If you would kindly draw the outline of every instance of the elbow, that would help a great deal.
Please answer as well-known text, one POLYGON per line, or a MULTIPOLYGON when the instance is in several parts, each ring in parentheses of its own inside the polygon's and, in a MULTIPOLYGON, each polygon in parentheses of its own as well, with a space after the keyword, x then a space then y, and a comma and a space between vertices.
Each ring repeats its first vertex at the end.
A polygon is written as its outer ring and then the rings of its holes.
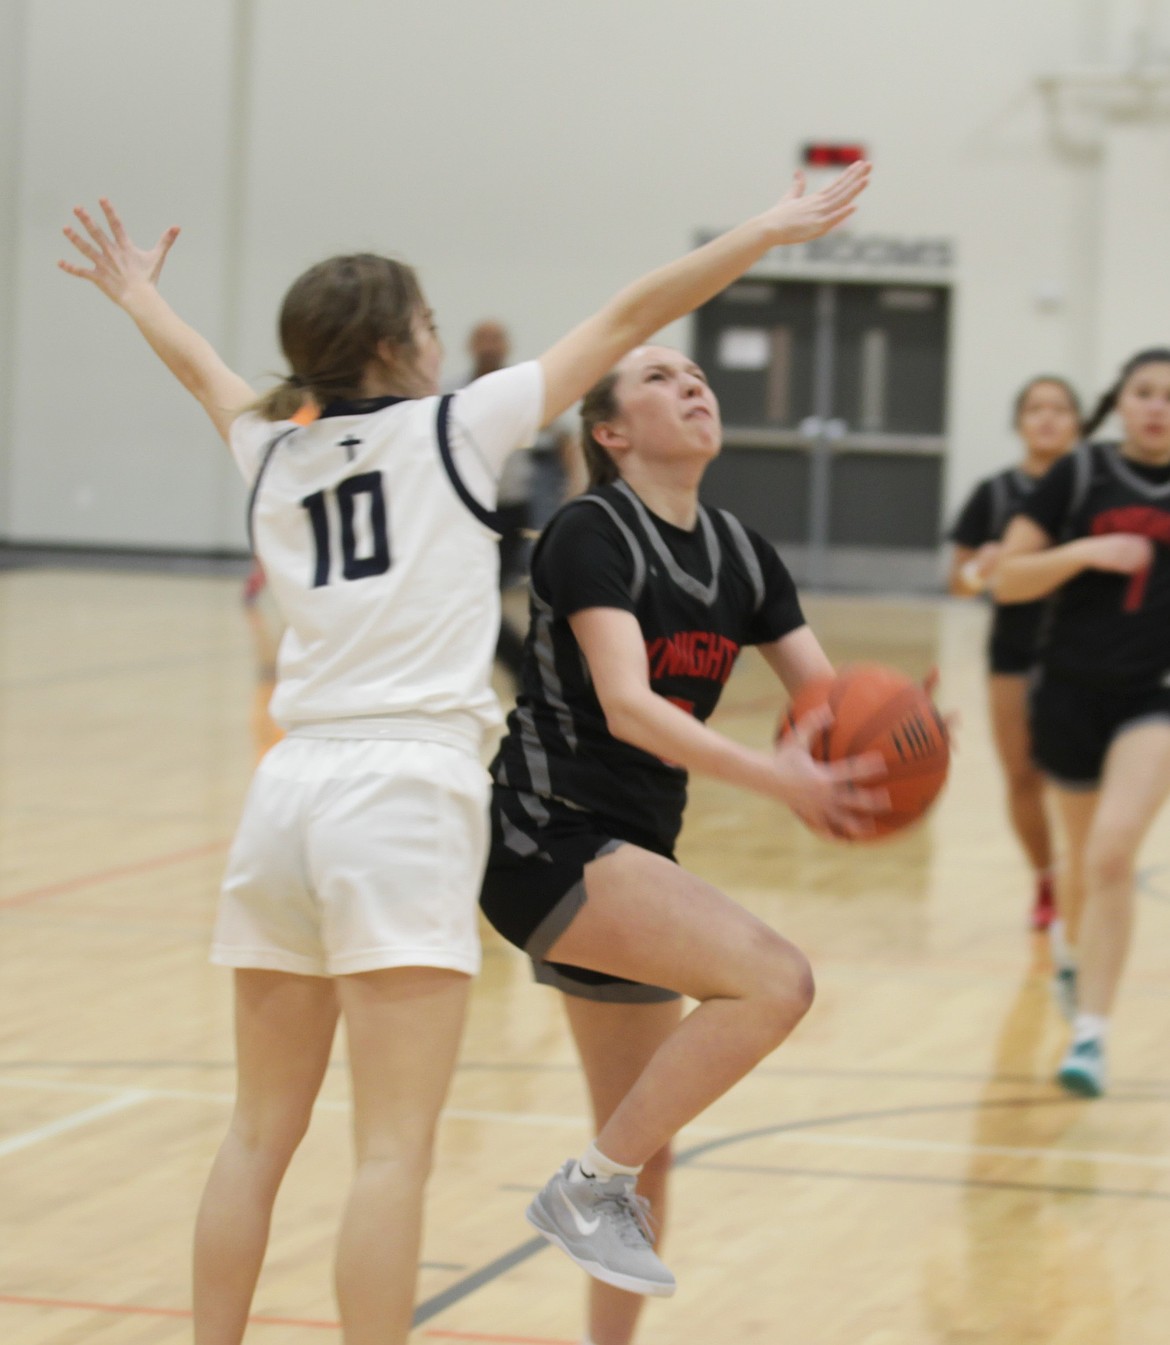
POLYGON ((616 697, 608 699, 602 706, 608 732, 616 739, 633 746, 648 750, 643 716, 639 712, 637 698, 616 697))

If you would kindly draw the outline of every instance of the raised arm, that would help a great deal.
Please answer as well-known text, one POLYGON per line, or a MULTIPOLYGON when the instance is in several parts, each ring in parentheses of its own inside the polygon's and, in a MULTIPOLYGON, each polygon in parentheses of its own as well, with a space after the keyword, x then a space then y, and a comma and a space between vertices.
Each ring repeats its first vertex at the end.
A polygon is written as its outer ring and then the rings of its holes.
MULTIPOLYGON (((629 612, 608 608, 588 608, 569 617, 570 625, 584 655, 610 731, 615 737, 663 759, 784 802, 816 828, 861 835, 873 827, 868 815, 888 806, 888 798, 879 783, 886 770, 881 758, 861 757, 830 765, 815 762, 807 749, 813 733, 824 727, 831 716, 819 711, 798 726, 798 732, 775 751, 758 751, 741 745, 711 729, 657 693, 651 687, 645 646, 637 619, 629 612), (858 781, 877 780, 877 789, 858 788, 858 781)), ((816 664, 815 655, 807 646, 793 653, 793 667, 816 664)))
POLYGON ((545 386, 543 425, 550 423, 572 405, 627 353, 665 326, 691 312, 741 276, 773 247, 811 240, 826 234, 854 213, 856 199, 869 181, 870 165, 864 162, 854 165, 821 192, 805 197, 803 174, 797 173, 789 193, 775 206, 673 262, 654 271, 621 291, 605 306, 562 338, 541 357, 545 386))
POLYGON ((132 318, 153 350, 186 389, 199 401, 226 443, 231 422, 257 396, 251 387, 225 364, 211 344, 173 311, 158 291, 157 282, 167 255, 180 231, 177 225, 167 229, 152 249, 142 249, 132 242, 112 204, 105 197, 99 201, 110 230, 108 235, 82 206, 73 211, 88 235, 88 239, 69 226, 64 229, 65 236, 92 265, 92 270, 63 260, 57 264, 66 273, 91 282, 132 318))
POLYGON ((1004 537, 1002 550, 991 577, 991 589, 998 603, 1015 603, 1033 601, 1047 596, 1087 568, 1120 574, 1135 574, 1152 564, 1154 552, 1151 540, 1140 535, 1120 533, 1080 538, 1054 547, 1046 531, 1027 516, 1019 516, 1012 521, 1004 537))

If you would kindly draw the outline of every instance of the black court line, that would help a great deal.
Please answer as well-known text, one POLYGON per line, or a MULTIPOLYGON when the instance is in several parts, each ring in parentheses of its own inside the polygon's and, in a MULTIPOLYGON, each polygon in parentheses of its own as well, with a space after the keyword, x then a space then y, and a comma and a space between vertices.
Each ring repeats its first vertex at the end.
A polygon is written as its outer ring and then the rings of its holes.
POLYGON ((1035 1183, 975 1178, 952 1178, 863 1171, 855 1171, 711 1162, 698 1162, 690 1165, 697 1171, 706 1171, 879 1183, 1021 1192, 1170 1202, 1170 1192, 1164 1192, 1053 1183, 1035 1183))
MULTIPOLYGON (((929 1104, 835 1114, 761 1127, 706 1141, 676 1154, 674 1167, 693 1165, 699 1158, 737 1144, 778 1134, 826 1128, 863 1121, 886 1120, 918 1116, 1045 1107, 1077 1107, 1161 1101, 1146 1095, 1109 1094, 1104 1102, 1088 1103, 1072 1096, 1049 1095, 1003 1099, 981 1099, 974 1102, 929 1104)), ((551 1245, 538 1237, 527 1241, 417 1306, 413 1325, 421 1325, 551 1245)), ((1088 1197, 1118 1197, 1170 1200, 1170 1195, 1091 1188, 1075 1188, 1071 1193, 1088 1197)), ((989 1185, 978 1179, 923 1179, 922 1184, 939 1183, 961 1188, 989 1185)), ((868 1175, 840 1173, 837 1177, 865 1180, 868 1175)), ((818 1175, 818 1170, 793 1170, 793 1175, 818 1175)), ((1022 1189, 1044 1192, 1044 1187, 1026 1185, 1022 1189)), ((1052 1194, 1066 1194, 1060 1187, 1054 1187, 1052 1194)), ((883 1180, 882 1174, 870 1175, 870 1180, 883 1180)), ((1004 1184, 1004 1189, 1018 1189, 1011 1184, 1004 1184)))

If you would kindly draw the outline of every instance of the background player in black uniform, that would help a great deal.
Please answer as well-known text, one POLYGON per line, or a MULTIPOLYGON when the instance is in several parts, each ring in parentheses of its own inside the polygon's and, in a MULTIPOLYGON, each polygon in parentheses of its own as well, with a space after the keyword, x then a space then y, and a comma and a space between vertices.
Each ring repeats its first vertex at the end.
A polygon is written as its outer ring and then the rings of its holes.
MULTIPOLYGON (((1047 930, 1056 911, 1053 884, 1053 844, 1045 803, 1043 777, 1032 759, 1027 706, 1028 679, 1036 658, 1040 624, 1046 603, 1038 602, 995 606, 988 647, 988 696, 993 735, 1006 787, 1011 823, 1035 873, 1032 927, 1047 930)), ((999 554, 1002 535, 1041 477, 1078 442, 1081 410, 1075 390, 1062 378, 1044 374, 1029 381, 1015 398, 1013 420, 1025 453, 1016 465, 980 481, 966 502, 948 537, 954 545, 949 580, 950 592, 965 597, 983 592, 999 554)))
MULTIPOLYGON (((789 692, 833 669, 805 620, 790 576, 772 547, 729 515, 701 508, 697 491, 705 468, 720 450, 719 408, 700 368, 676 351, 650 345, 634 351, 587 396, 582 407, 583 439, 594 488, 562 509, 545 531, 533 559, 531 623, 519 700, 493 768, 493 839, 482 904, 497 930, 534 957, 538 978, 562 988, 588 1080, 599 1134, 579 1163, 569 1161, 534 1201, 528 1216, 544 1234, 605 1283, 637 1293, 669 1294, 675 1283, 642 1236, 633 1192, 637 1176, 660 1216, 670 1138, 784 1040, 812 1003, 812 975, 802 954, 761 921, 672 861, 685 803, 688 768, 698 770, 785 802, 814 825, 861 832, 887 800, 884 790, 858 784, 885 772, 880 760, 860 759, 824 767, 807 754, 808 736, 828 715, 808 716, 796 740, 776 750, 751 750, 705 727, 742 646, 756 644, 789 692), (679 993, 701 1002, 680 1024, 679 993)), ((623 1345, 632 1335, 638 1304, 601 1285, 592 1291, 591 1334, 597 1345, 623 1345)))
POLYGON ((1029 601, 1056 592, 1031 709, 1035 758, 1054 784, 1068 838, 1069 866, 1080 883, 1062 883, 1059 895, 1071 941, 1080 933, 1081 965, 1075 976, 1071 964, 1062 969, 1064 988, 1075 991, 1075 1036, 1057 1077, 1069 1090, 1095 1097, 1105 1089, 1105 1036, 1132 932, 1136 853, 1170 788, 1170 348, 1135 354, 1088 420, 1085 439, 1116 409, 1125 435, 1121 443, 1084 444, 1050 470, 1009 528, 993 584, 999 601, 1029 601))

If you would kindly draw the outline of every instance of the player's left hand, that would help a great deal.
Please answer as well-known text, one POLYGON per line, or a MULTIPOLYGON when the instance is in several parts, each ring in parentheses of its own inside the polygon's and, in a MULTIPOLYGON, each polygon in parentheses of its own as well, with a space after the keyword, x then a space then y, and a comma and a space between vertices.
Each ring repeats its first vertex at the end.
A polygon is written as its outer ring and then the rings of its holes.
POLYGON ((805 176, 797 170, 790 191, 762 217, 778 245, 810 241, 825 235, 854 213, 856 199, 868 185, 872 164, 860 160, 822 189, 811 195, 805 195, 805 176))

